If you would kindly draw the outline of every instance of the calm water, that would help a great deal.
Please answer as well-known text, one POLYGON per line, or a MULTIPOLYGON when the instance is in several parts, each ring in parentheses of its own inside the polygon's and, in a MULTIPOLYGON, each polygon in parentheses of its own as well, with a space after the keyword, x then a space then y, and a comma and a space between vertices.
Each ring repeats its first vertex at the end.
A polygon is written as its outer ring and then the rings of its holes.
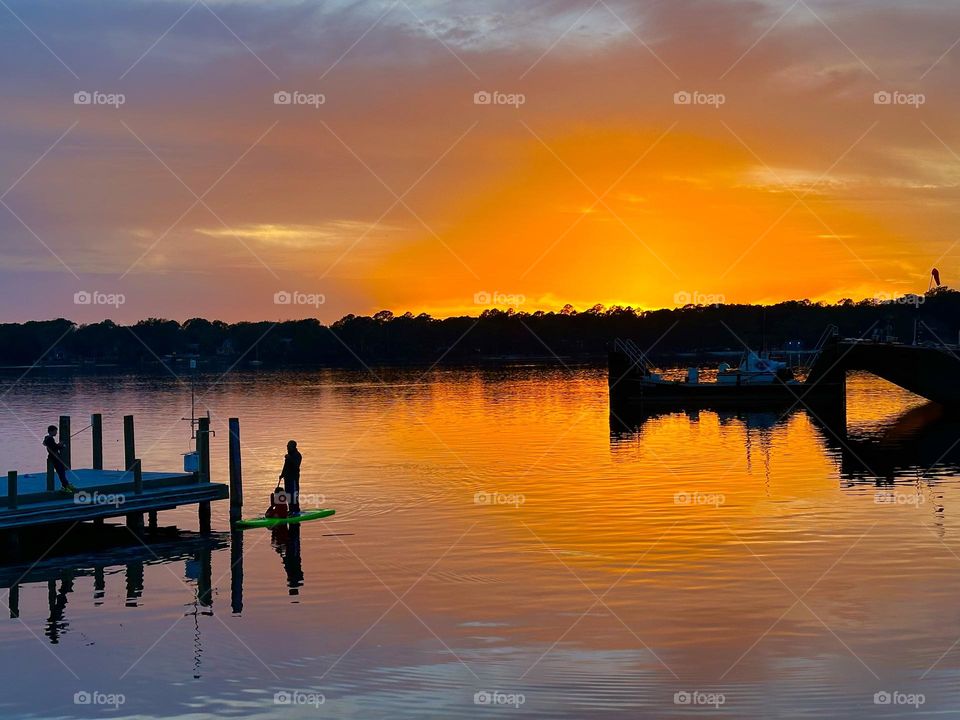
MULTIPOLYGON (((915 397, 864 375, 849 382, 848 435, 836 435, 802 410, 788 414, 678 413, 610 422, 604 370, 520 369, 407 372, 231 375, 202 399, 214 417, 213 479, 226 481, 226 417, 241 417, 248 516, 259 512, 280 468, 285 441, 295 436, 304 454, 303 492, 339 512, 332 521, 305 525, 298 536, 248 530, 233 548, 230 535, 44 561, 30 569, 13 595, 7 588, 29 568, 6 571, 0 599, 19 608, 19 618, 0 620, 3 717, 226 717, 441 718, 494 716, 579 717, 901 717, 960 709, 960 489, 956 465, 958 430, 915 397), (877 692, 898 693, 893 704, 874 704, 877 692), (92 693, 93 704, 75 704, 77 693, 92 693)), ((106 466, 120 466, 122 414, 136 414, 138 451, 147 469, 176 469, 189 445, 189 391, 171 378, 44 378, 20 381, 5 397, 0 420, 0 454, 9 469, 38 470, 42 429, 62 412, 73 415, 76 430, 91 411, 105 413, 106 466)), ((163 512, 161 522, 196 531, 195 510, 163 512)), ((74 438, 74 463, 89 465, 89 432, 74 438)), ((214 505, 214 528, 228 530, 225 502, 214 505)))

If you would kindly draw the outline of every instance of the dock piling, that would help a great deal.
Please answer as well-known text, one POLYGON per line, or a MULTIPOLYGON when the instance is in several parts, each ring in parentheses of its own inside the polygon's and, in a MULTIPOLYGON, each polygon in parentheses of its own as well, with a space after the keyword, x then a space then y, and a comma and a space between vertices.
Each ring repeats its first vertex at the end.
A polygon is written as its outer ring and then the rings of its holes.
POLYGON ((48 455, 46 465, 46 492, 54 492, 54 466, 52 460, 48 455))
POLYGON ((61 453, 61 456, 68 469, 72 468, 71 431, 71 427, 70 416, 62 415, 59 418, 58 430, 60 441, 64 447, 61 453))
POLYGON ((229 418, 229 477, 230 499, 230 518, 231 522, 241 519, 243 502, 241 452, 239 418, 229 418))
POLYGON ((141 459, 133 459, 133 483, 134 493, 140 496, 143 492, 143 481, 141 459))
POLYGON ((8 501, 7 505, 9 509, 17 509, 18 505, 18 500, 17 496, 18 488, 18 471, 8 471, 8 501))
POLYGON ((96 413, 91 415, 92 449, 92 465, 95 470, 103 470, 103 441, 102 414, 96 413))
MULTIPOLYGON (((210 483, 210 417, 202 417, 198 420, 197 439, 197 448, 199 455, 199 468, 198 479, 200 483, 210 483)), ((199 527, 201 534, 209 534, 211 530, 211 506, 209 501, 199 502, 198 512, 199 527)))
POLYGON ((131 470, 135 458, 135 443, 134 420, 133 415, 125 415, 123 419, 124 458, 124 470, 131 470))

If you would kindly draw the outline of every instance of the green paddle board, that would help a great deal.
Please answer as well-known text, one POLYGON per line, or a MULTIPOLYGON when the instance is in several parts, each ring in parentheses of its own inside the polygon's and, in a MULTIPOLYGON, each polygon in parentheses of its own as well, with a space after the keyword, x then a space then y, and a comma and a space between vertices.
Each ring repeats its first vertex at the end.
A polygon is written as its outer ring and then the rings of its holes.
POLYGON ((334 515, 336 511, 332 509, 317 509, 319 510, 304 511, 297 515, 284 518, 257 518, 240 520, 235 523, 236 527, 247 528, 273 527, 286 524, 294 524, 301 523, 328 517, 334 515))

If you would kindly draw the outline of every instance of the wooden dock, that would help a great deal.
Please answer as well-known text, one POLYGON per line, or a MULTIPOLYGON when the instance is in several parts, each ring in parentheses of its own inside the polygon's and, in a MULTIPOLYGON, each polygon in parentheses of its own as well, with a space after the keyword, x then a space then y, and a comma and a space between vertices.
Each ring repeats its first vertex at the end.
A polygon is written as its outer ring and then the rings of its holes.
MULTIPOLYGON (((231 520, 239 519, 242 503, 239 421, 236 417, 229 420, 230 485, 210 482, 210 417, 197 420, 196 436, 197 468, 195 472, 171 471, 143 471, 141 461, 136 457, 133 416, 124 416, 123 431, 125 470, 103 470, 102 434, 102 417, 94 414, 91 418, 93 468, 78 468, 73 465, 69 446, 62 456, 68 467, 67 480, 79 490, 75 495, 59 491, 59 483, 49 462, 45 472, 21 474, 17 471, 9 471, 6 484, 0 482, 0 535, 4 536, 7 555, 19 556, 20 532, 92 521, 101 524, 106 518, 123 517, 130 530, 139 536, 144 530, 144 513, 149 514, 149 528, 156 529, 158 512, 186 505, 197 505, 200 533, 211 533, 211 502, 231 498, 231 520)), ((61 415, 59 422, 59 437, 70 438, 70 417, 61 415)))
POLYGON ((0 497, 0 531, 42 524, 80 522, 139 513, 167 510, 180 506, 229 498, 228 485, 201 481, 198 473, 140 472, 140 488, 136 486, 132 472, 86 469, 70 470, 69 479, 79 491, 74 497, 46 489, 46 473, 35 473, 17 476, 16 507, 10 508, 9 488, 3 488, 0 497))

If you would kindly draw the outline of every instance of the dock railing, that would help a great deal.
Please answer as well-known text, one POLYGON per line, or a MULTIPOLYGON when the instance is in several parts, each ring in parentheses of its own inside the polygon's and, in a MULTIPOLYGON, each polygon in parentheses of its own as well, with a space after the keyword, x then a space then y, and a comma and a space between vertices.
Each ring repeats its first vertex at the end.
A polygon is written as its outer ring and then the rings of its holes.
POLYGON ((807 357, 805 363, 798 368, 802 374, 808 374, 811 370, 820 356, 826 343, 832 338, 839 335, 839 328, 834 324, 829 324, 824 330, 813 350, 807 357))
POLYGON ((642 350, 636 344, 633 340, 617 338, 613 344, 613 350, 618 351, 627 356, 631 363, 631 368, 638 367, 645 373, 650 373, 655 369, 653 365, 642 350))

